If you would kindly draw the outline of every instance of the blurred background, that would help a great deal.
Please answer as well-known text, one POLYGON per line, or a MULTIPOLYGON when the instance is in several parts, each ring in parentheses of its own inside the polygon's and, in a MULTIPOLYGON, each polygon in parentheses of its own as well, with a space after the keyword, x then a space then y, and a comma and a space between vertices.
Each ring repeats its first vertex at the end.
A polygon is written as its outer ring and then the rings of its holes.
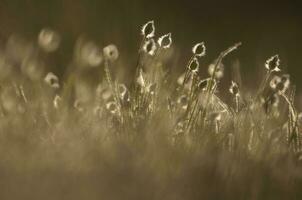
POLYGON ((236 1, 200 0, 192 1, 182 0, 170 1, 156 0, 150 1, 140 0, 36 0, 0 0, 0 31, 2 43, 11 33, 20 33, 30 39, 34 39, 42 27, 48 26, 57 30, 63 35, 63 45, 59 58, 61 65, 66 65, 71 58, 73 45, 77 37, 83 34, 97 42, 102 46, 112 43, 117 45, 127 67, 135 65, 137 49, 140 41, 139 30, 142 24, 149 20, 154 19, 156 23, 157 36, 168 32, 172 32, 175 46, 178 50, 179 66, 183 68, 190 55, 192 45, 201 41, 205 41, 207 48, 207 55, 204 62, 209 63, 213 61, 221 51, 236 42, 241 41, 244 45, 229 58, 232 62, 238 58, 242 67, 243 83, 252 85, 256 81, 255 76, 259 76, 259 68, 263 69, 263 64, 268 57, 278 53, 282 61, 282 69, 292 75, 292 79, 297 85, 298 89, 302 90, 300 76, 301 72, 302 32, 302 12, 298 1, 278 1, 266 2, 258 0, 250 1, 236 1))

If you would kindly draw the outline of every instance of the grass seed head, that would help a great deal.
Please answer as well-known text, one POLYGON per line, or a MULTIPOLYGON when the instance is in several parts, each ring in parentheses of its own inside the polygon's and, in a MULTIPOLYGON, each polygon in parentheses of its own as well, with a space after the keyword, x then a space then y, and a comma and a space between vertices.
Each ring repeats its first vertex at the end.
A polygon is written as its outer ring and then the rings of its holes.
POLYGON ((80 65, 92 67, 96 67, 98 66, 102 63, 103 59, 102 53, 100 49, 94 42, 90 41, 86 41, 83 39, 79 39, 77 43, 76 50, 76 57, 78 60, 80 64, 80 65))
POLYGON ((49 28, 45 28, 41 30, 38 36, 38 43, 41 48, 46 52, 52 52, 56 51, 59 47, 61 42, 61 38, 59 34, 55 31, 49 28))
POLYGON ((161 48, 166 49, 170 48, 170 47, 172 44, 172 40, 171 33, 169 33, 167 34, 162 36, 158 39, 158 43, 161 48))
POLYGON ((200 42, 202 43, 197 43, 197 44, 193 46, 192 51, 195 56, 200 57, 205 56, 206 54, 206 48, 204 42, 200 42))
POLYGON ((272 72, 276 71, 275 72, 281 71, 279 67, 280 66, 280 62, 279 55, 276 55, 271 57, 266 61, 265 66, 268 71, 272 72))
POLYGON ((137 78, 137 83, 141 88, 145 88, 146 86, 145 80, 143 76, 143 72, 142 69, 140 69, 139 74, 139 76, 137 78))
POLYGON ((155 30, 154 21, 152 20, 153 21, 149 21, 145 24, 143 26, 141 30, 141 34, 146 38, 148 39, 154 37, 155 35, 155 30))
POLYGON ((235 96, 239 96, 239 88, 237 83, 233 81, 232 80, 231 85, 229 89, 230 93, 235 96))
POLYGON ((276 75, 271 79, 270 83, 270 87, 275 91, 279 93, 284 93, 288 89, 290 84, 289 75, 285 74, 286 75, 282 75, 281 77, 276 75))
POLYGON ((197 84, 199 90, 204 91, 205 91, 208 85, 210 79, 208 78, 206 79, 204 79, 198 82, 198 86, 197 84))
POLYGON ((45 76, 44 81, 44 82, 52 88, 56 89, 60 88, 59 81, 59 79, 54 73, 50 72, 45 76))
POLYGON ((147 40, 146 40, 144 44, 143 49, 146 53, 152 56, 154 56, 157 49, 156 43, 155 43, 154 39, 149 39, 147 40))
POLYGON ((103 53, 106 60, 113 61, 117 60, 119 56, 119 53, 117 47, 113 44, 111 44, 107 46, 103 49, 103 53))
POLYGON ((53 104, 53 105, 55 109, 59 109, 60 105, 61 105, 62 99, 59 95, 57 95, 54 97, 53 104))
POLYGON ((194 74, 198 73, 199 67, 199 62, 197 58, 193 58, 189 65, 189 70, 194 74))

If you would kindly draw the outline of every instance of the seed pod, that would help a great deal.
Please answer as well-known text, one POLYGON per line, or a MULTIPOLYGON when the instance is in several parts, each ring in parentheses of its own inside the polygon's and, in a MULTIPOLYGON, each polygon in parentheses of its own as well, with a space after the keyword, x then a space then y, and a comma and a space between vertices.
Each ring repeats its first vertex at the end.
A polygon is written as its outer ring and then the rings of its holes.
POLYGON ((62 101, 62 98, 58 95, 56 95, 53 101, 54 108, 57 109, 59 108, 62 101))
POLYGON ((102 53, 100 49, 95 43, 91 41, 87 41, 82 38, 81 38, 77 41, 76 48, 76 55, 75 55, 78 62, 81 66, 97 67, 98 66, 102 63, 103 59, 102 53))
POLYGON ((279 76, 275 75, 271 80, 270 82, 270 86, 272 89, 276 89, 277 84, 280 82, 281 82, 281 78, 279 76))
POLYGON ((235 96, 239 96, 239 88, 237 84, 237 82, 236 84, 233 80, 231 86, 229 89, 230 93, 235 96))
POLYGON ((59 34, 53 30, 48 28, 45 28, 40 31, 38 38, 38 43, 41 48, 45 51, 48 52, 52 52, 56 51, 59 47, 61 42, 61 38, 59 34))
POLYGON ((145 25, 144 24, 141 30, 141 34, 146 38, 148 39, 154 37, 155 33, 155 29, 154 22, 152 19, 152 21, 148 21, 145 25))
POLYGON ((59 80, 57 76, 51 72, 49 72, 44 79, 44 82, 51 87, 55 89, 58 89, 60 87, 59 82, 59 80))
POLYGON ((111 44, 107 46, 103 49, 104 56, 106 60, 113 61, 117 60, 118 56, 119 58, 119 53, 117 47, 113 44, 111 44))
POLYGON ((172 44, 172 42, 171 33, 169 33, 167 34, 162 36, 158 39, 158 43, 161 48, 165 49, 170 48, 170 47, 172 44))
POLYGON ((192 58, 194 59, 190 62, 189 66, 189 70, 193 73, 197 73, 199 69, 199 63, 197 59, 198 58, 192 58))
POLYGON ((279 77, 280 76, 275 76, 271 79, 270 83, 270 87, 275 91, 280 93, 284 93, 289 87, 290 82, 289 77, 290 76, 286 74, 279 77))
POLYGON ((152 56, 155 55, 155 54, 157 47, 155 42, 154 39, 150 39, 146 41, 145 42, 145 43, 143 47, 143 50, 148 54, 152 56))
POLYGON ((137 79, 137 83, 140 87, 144 88, 146 86, 145 81, 144 79, 142 70, 140 70, 139 75, 137 79))
POLYGON ((204 42, 200 42, 202 43, 197 43, 197 44, 193 46, 192 51, 195 56, 200 57, 205 56, 206 54, 206 48, 204 44, 204 42))
POLYGON ((201 80, 198 84, 198 89, 202 91, 206 90, 206 89, 208 85, 208 83, 210 79, 205 79, 201 80))
POLYGON ((273 56, 266 61, 265 65, 266 69, 272 72, 274 71, 276 72, 281 71, 279 67, 280 65, 280 60, 278 55, 274 55, 276 56, 273 56))

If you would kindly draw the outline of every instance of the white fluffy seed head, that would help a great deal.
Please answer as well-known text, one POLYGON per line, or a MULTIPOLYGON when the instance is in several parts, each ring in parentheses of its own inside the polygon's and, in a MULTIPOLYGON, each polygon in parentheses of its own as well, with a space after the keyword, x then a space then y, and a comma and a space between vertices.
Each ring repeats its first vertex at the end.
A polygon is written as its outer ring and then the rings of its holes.
POLYGON ((96 45, 92 42, 87 42, 83 47, 81 52, 82 52, 83 59, 84 59, 89 66, 94 67, 95 67, 101 64, 103 59, 101 52, 98 46, 96 45))
POLYGON ((276 75, 271 79, 270 83, 270 87, 275 91, 279 93, 283 93, 289 88, 290 82, 290 76, 287 74, 282 75, 281 77, 276 75))
POLYGON ((231 85, 229 89, 230 93, 235 96, 239 96, 239 88, 237 83, 233 81, 232 81, 231 85))
POLYGON ((60 88, 59 81, 59 79, 54 73, 50 72, 45 76, 44 81, 47 85, 55 89, 56 89, 60 88))
POLYGON ((103 57, 101 49, 93 42, 92 41, 88 41, 82 38, 79 38, 76 45, 75 50, 75 56, 76 60, 80 66, 87 67, 95 67, 99 66, 102 62, 103 61, 103 57))
POLYGON ((277 85, 277 84, 281 82, 281 78, 279 76, 275 75, 271 80, 270 82, 270 86, 272 89, 276 89, 277 85))
POLYGON ((166 34, 162 36, 158 39, 158 43, 161 48, 166 49, 170 48, 170 47, 172 44, 172 37, 171 33, 167 33, 169 34, 166 34))
POLYGON ((117 47, 113 44, 111 44, 107 46, 103 49, 103 53, 106 60, 113 61, 117 60, 119 56, 119 53, 117 47))
POLYGON ((142 70, 140 70, 139 75, 137 79, 137 83, 140 87, 145 88, 146 86, 145 80, 144 79, 142 70))
POLYGON ((202 91, 205 91, 207 88, 210 78, 205 79, 201 80, 198 84, 198 89, 202 91))
POLYGON ((276 72, 281 71, 279 67, 280 66, 280 62, 279 55, 275 55, 271 57, 267 60, 266 61, 265 66, 268 71, 274 72, 274 71, 276 72))
POLYGON ((154 40, 155 39, 148 39, 150 40, 146 40, 144 44, 143 49, 146 53, 152 56, 154 56, 157 48, 156 44, 154 40))
POLYGON ((148 39, 154 37, 155 33, 155 29, 154 22, 152 19, 151 21, 149 21, 145 24, 143 26, 141 30, 141 34, 146 38, 148 39))
POLYGON ((197 73, 199 69, 199 62, 197 58, 196 57, 192 59, 189 65, 189 70, 193 73, 197 73))
POLYGON ((200 57, 205 56, 206 54, 206 48, 204 42, 200 42, 202 43, 197 43, 197 44, 193 46, 192 51, 195 56, 200 57))
POLYGON ((38 43, 41 48, 46 52, 52 52, 56 51, 59 47, 61 42, 61 38, 59 34, 55 31, 49 28, 45 28, 41 30, 38 36, 38 43))
POLYGON ((59 109, 60 105, 62 101, 62 98, 58 95, 56 95, 53 101, 53 104, 55 109, 59 109))

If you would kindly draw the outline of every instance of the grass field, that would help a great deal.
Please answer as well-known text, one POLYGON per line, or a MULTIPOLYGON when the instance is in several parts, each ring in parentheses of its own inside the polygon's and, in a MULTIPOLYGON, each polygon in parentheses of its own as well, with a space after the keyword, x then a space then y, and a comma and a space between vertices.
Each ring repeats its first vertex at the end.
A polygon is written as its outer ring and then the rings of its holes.
POLYGON ((239 42, 225 48, 211 64, 202 61, 207 54, 206 43, 201 41, 194 45, 186 66, 181 67, 181 71, 175 69, 180 67, 174 60, 176 44, 173 43, 173 33, 159 34, 156 30, 157 23, 149 21, 140 28, 141 44, 138 48, 137 63, 131 72, 124 68, 118 47, 113 44, 103 47, 86 37, 81 37, 74 43, 73 58, 59 75, 52 55, 61 52, 60 45, 64 39, 61 34, 50 28, 44 28, 34 40, 28 40, 19 35, 11 35, 0 50, 0 77, 1 81, 0 100, 0 199, 74 199, 130 199, 163 199, 167 200, 198 199, 302 199, 302 140, 301 129, 302 117, 295 105, 295 84, 290 81, 290 76, 282 71, 282 56, 273 55, 264 61, 262 81, 255 83, 253 88, 246 87, 241 76, 240 65, 235 61, 230 67, 223 62, 228 55, 237 53, 243 44, 239 42), (223 79, 226 72, 233 74, 231 80, 223 79))

